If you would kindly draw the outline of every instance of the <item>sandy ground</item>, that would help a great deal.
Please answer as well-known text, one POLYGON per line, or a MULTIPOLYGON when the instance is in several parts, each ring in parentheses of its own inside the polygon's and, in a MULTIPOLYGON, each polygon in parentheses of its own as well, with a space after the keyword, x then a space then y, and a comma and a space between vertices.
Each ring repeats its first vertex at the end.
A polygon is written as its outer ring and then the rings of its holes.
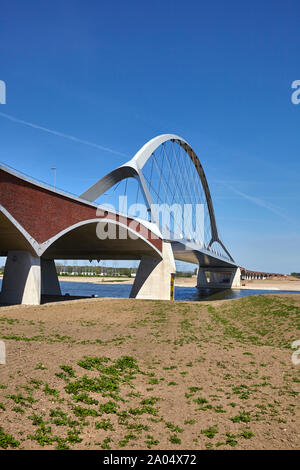
POLYGON ((118 283, 127 284, 131 284, 134 282, 134 278, 118 277, 113 277, 81 276, 58 276, 59 281, 72 282, 90 282, 96 284, 111 284, 118 283))
MULTIPOLYGON (((135 278, 115 277, 98 277, 76 276, 77 277, 71 276, 59 276, 59 281, 76 282, 90 282, 96 284, 107 284, 112 283, 133 284, 135 278)), ((175 285, 182 287, 195 287, 197 283, 197 278, 198 277, 194 276, 190 278, 175 277, 175 285)))
MULTIPOLYGON (((75 276, 77 277, 71 276, 59 276, 59 281, 76 282, 90 282, 96 284, 107 284, 112 283, 133 284, 135 278, 115 277, 97 277, 75 276)), ((182 287, 195 287, 197 283, 197 278, 198 277, 194 276, 190 278, 175 277, 175 285, 182 287)))
POLYGON ((5 342, 7 354, 6 365, 0 365, 0 447, 24 449, 148 449, 300 449, 299 395, 300 389, 300 365, 293 365, 291 343, 299 338, 300 296, 287 294, 249 297, 232 301, 189 302, 146 301, 130 299, 90 299, 48 304, 36 307, 22 306, 0 308, 0 338, 5 342))
POLYGON ((260 280, 249 280, 241 282, 241 288, 248 289, 256 289, 277 290, 296 291, 300 291, 300 279, 293 278, 289 276, 288 278, 284 278, 260 280))
MULTIPOLYGON (((76 276, 77 277, 71 276, 59 276, 59 281, 76 282, 90 282, 96 284, 111 284, 116 283, 129 284, 133 284, 135 278, 115 277, 98 277, 76 276)), ((192 278, 187 278, 175 277, 175 285, 182 287, 195 287, 197 283, 197 277, 193 276, 192 278)))

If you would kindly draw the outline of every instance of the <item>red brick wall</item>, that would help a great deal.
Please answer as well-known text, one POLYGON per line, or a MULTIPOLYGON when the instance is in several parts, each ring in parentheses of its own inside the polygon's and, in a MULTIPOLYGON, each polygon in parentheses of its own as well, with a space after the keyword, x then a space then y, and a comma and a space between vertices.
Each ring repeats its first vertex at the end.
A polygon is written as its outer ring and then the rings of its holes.
MULTIPOLYGON (((96 218, 96 208, 80 202, 71 199, 35 185, 2 170, 0 170, 0 203, 22 226, 38 243, 42 243, 68 227, 82 221, 96 218)), ((162 240, 158 238, 153 239, 153 234, 150 240, 151 232, 149 231, 147 239, 158 249, 162 251, 162 240)), ((132 219, 128 219, 117 216, 117 220, 128 225, 132 219)), ((102 215, 111 218, 116 218, 113 214, 106 213, 102 215)), ((140 232, 140 227, 138 224, 136 232, 140 232)))

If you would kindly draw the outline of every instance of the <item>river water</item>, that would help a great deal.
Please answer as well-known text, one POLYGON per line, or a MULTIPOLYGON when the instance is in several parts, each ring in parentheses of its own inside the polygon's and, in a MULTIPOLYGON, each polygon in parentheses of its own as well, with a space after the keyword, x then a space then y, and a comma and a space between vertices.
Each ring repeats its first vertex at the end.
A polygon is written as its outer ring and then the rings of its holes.
MULTIPOLYGON (((262 290, 264 289, 226 289, 218 292, 207 289, 205 292, 200 292, 194 287, 177 287, 175 289, 175 300, 190 301, 234 299, 253 295, 266 294, 287 293, 300 294, 300 291, 262 290)), ((131 285, 119 283, 95 284, 91 282, 76 282, 60 281, 61 290, 63 295, 68 294, 71 296, 88 297, 94 296, 99 297, 128 298, 131 290, 131 285)), ((2 280, 0 280, 0 287, 1 289, 2 280)))
MULTIPOLYGON (((175 287, 175 300, 194 301, 232 299, 244 297, 252 295, 266 294, 287 293, 300 294, 300 291, 262 290, 264 289, 227 289, 222 291, 216 292, 211 291, 201 292, 194 287, 175 287)), ((62 295, 67 293, 71 296, 92 296, 105 297, 128 298, 131 290, 131 285, 119 283, 107 284, 94 284, 90 282, 74 282, 60 281, 62 295)))

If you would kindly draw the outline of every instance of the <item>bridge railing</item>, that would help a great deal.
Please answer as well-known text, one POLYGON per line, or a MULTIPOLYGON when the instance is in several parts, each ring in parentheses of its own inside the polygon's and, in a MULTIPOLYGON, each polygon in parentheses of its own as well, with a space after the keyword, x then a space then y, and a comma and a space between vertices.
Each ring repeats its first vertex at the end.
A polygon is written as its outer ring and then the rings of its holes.
POLYGON ((49 183, 37 178, 27 174, 25 172, 18 170, 4 162, 0 161, 0 169, 8 170, 8 171, 12 172, 17 176, 19 176, 31 181, 34 183, 37 183, 42 185, 48 188, 52 191, 57 191, 65 193, 73 197, 79 198, 78 194, 72 193, 72 192, 53 185, 53 184, 49 183))

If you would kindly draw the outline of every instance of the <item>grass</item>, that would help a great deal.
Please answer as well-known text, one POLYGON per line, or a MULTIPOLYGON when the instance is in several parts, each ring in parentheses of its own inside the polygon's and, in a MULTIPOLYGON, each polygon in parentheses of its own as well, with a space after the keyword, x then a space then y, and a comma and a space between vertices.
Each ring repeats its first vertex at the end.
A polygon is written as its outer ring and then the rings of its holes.
POLYGON ((203 434, 210 439, 214 438, 214 437, 219 431, 217 426, 213 426, 208 428, 207 429, 201 430, 201 434, 203 434))
POLYGON ((247 423, 251 421, 251 419, 250 412, 247 412, 241 411, 239 414, 229 419, 233 422, 236 423, 237 423, 244 422, 242 423, 247 423))
POLYGON ((13 436, 9 434, 4 432, 3 428, 0 425, 0 447, 3 449, 11 448, 15 448, 19 447, 20 443, 20 442, 15 439, 14 438, 13 436))
POLYGON ((95 424, 95 428, 98 429, 102 429, 106 431, 108 430, 113 431, 114 431, 113 425, 112 424, 109 419, 102 419, 101 421, 97 421, 95 424))
POLYGON ((300 328, 300 307, 286 298, 270 295, 259 296, 251 296, 243 298, 231 303, 228 307, 224 306, 221 310, 211 310, 212 315, 214 320, 217 325, 222 327, 223 334, 228 338, 232 338, 246 344, 272 346, 286 348, 290 348, 292 340, 290 333, 300 328))
POLYGON ((173 444, 181 444, 181 439, 176 436, 178 435, 172 435, 171 437, 170 435, 169 441, 173 444))

